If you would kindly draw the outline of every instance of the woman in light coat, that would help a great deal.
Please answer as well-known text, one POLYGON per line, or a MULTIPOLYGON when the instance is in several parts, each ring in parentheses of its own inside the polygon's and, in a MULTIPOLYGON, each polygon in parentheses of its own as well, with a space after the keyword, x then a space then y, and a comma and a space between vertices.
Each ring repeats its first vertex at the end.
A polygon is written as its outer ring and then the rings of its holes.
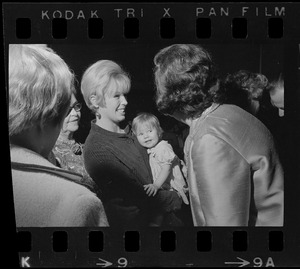
POLYGON ((16 223, 16 227, 85 226, 107 226, 108 224, 102 203, 87 187, 80 184, 80 175, 57 168, 47 160, 49 154, 60 132, 63 121, 70 108, 71 97, 73 90, 73 75, 64 61, 52 50, 45 45, 9 45, 9 88, 8 92, 9 106, 9 134, 14 204, 16 223))
POLYGON ((266 127, 255 117, 238 106, 224 103, 226 94, 219 85, 214 66, 210 54, 200 46, 176 44, 163 49, 157 53, 154 60, 155 66, 155 77, 157 89, 156 101, 158 110, 188 125, 190 129, 184 148, 188 179, 189 190, 194 226, 283 226, 283 172, 273 140, 272 136, 266 127))

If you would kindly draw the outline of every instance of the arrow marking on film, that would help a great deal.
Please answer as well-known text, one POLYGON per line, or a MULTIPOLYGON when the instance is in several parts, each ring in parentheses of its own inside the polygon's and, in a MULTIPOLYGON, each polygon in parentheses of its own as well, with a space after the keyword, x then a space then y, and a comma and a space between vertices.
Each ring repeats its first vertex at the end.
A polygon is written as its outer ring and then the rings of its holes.
POLYGON ((225 262, 225 264, 235 264, 240 266, 238 267, 243 267, 251 263, 241 258, 237 257, 238 260, 239 258, 240 262, 225 262))
POLYGON ((100 262, 96 263, 96 265, 103 267, 107 267, 112 265, 112 263, 108 261, 104 260, 100 258, 98 258, 100 262))

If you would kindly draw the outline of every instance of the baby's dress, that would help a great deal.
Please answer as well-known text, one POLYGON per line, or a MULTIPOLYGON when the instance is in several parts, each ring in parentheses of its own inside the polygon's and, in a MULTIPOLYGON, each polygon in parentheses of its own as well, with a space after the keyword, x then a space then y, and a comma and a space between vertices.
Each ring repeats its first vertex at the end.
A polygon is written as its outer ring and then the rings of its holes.
POLYGON ((185 204, 189 204, 188 199, 185 193, 187 190, 187 185, 182 173, 180 166, 180 159, 176 155, 173 150, 171 145, 166 141, 162 139, 156 146, 152 148, 147 150, 149 154, 149 161, 153 176, 153 181, 155 182, 159 175, 163 165, 168 164, 172 164, 171 171, 169 176, 162 186, 163 189, 170 190, 174 189, 178 192, 182 199, 185 204))

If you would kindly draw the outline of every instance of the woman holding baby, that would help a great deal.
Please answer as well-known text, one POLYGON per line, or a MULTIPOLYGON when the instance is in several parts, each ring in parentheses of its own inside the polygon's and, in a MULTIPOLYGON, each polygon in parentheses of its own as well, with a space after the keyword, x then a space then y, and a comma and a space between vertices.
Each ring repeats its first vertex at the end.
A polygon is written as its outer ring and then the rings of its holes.
POLYGON ((181 208, 182 200, 178 192, 160 188, 155 195, 149 195, 144 186, 154 183, 149 162, 149 157, 146 149, 141 145, 133 134, 128 126, 123 128, 122 124, 125 120, 126 108, 128 104, 126 96, 130 90, 131 83, 129 77, 119 65, 112 61, 106 60, 101 60, 90 66, 85 72, 82 78, 81 85, 81 89, 85 102, 92 112, 96 115, 96 119, 92 121, 90 132, 86 140, 83 154, 86 170, 103 192, 103 201, 110 225, 117 227, 131 227, 158 226, 162 224, 174 226, 179 226, 183 225, 182 221, 173 214, 181 208), (154 221, 157 215, 165 215, 164 221, 158 225, 154 221))

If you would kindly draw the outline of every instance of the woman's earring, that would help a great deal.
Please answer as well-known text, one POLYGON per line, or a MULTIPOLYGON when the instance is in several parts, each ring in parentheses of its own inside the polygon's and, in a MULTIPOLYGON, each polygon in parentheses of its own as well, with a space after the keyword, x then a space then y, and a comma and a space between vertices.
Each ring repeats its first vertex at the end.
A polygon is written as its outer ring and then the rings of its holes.
POLYGON ((101 115, 98 110, 99 109, 99 105, 95 105, 96 110, 97 110, 95 114, 98 119, 101 119, 101 115))
POLYGON ((101 119, 101 114, 98 112, 95 113, 97 118, 100 119, 101 119))

